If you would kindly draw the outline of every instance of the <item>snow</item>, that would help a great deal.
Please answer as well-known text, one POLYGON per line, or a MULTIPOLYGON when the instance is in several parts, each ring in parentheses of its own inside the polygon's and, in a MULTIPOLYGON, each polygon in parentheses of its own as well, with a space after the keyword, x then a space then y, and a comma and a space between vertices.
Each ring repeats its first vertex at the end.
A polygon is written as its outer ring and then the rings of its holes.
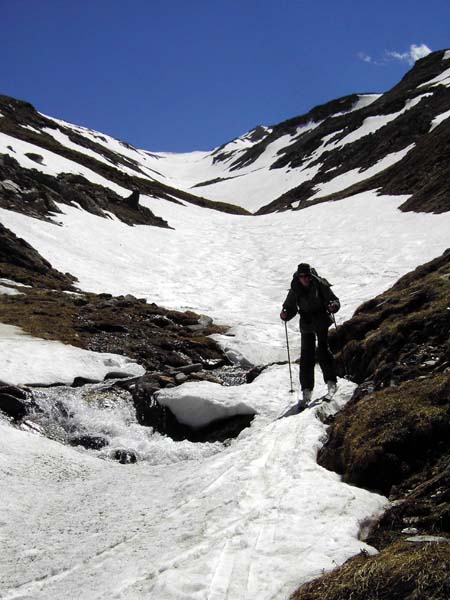
POLYGON ((124 196, 130 195, 131 191, 124 188, 108 180, 86 167, 60 155, 28 142, 12 137, 0 132, 0 153, 11 154, 19 163, 23 168, 30 169, 35 169, 41 172, 51 175, 56 176, 61 173, 71 173, 81 175, 93 183, 110 188, 118 194, 124 196), (39 163, 26 156, 27 152, 37 154, 43 157, 43 161, 39 163))
POLYGON ((444 55, 442 60, 449 60, 450 58, 450 50, 447 50, 444 55))
POLYGON ((360 128, 353 131, 339 141, 334 143, 331 148, 329 146, 327 150, 333 149, 351 143, 377 131, 392 121, 393 121, 408 110, 414 107, 425 98, 433 94, 427 93, 406 102, 404 108, 398 112, 385 115, 371 116, 366 118, 360 128))
MULTIPOLYGON (((68 128, 92 141, 135 162, 141 171, 152 179, 156 179, 174 188, 185 190, 208 199, 236 204, 254 212, 293 188, 313 178, 321 168, 321 163, 313 164, 322 153, 360 138, 378 129, 410 108, 420 101, 423 96, 407 103, 402 111, 395 114, 369 118, 358 131, 350 134, 345 140, 328 144, 326 137, 321 148, 299 168, 270 169, 271 165, 280 157, 279 152, 287 148, 301 137, 319 126, 320 122, 310 122, 298 127, 294 133, 280 137, 267 145, 263 153, 251 164, 230 170, 231 164, 238 160, 246 151, 256 143, 251 141, 251 131, 221 147, 210 152, 199 151, 181 154, 167 153, 151 153, 131 147, 109 136, 56 119, 51 119, 59 125, 68 128), (225 160, 215 161, 218 155, 228 155, 225 160), (215 182, 204 185, 208 181, 215 182)), ((45 129, 45 131, 67 146, 95 157, 99 160, 107 161, 96 153, 85 149, 70 141, 67 135, 58 130, 45 129)), ((379 98, 378 94, 360 95, 349 113, 366 107, 379 98)), ((132 169, 119 165, 117 169, 132 175, 137 175, 132 169)), ((269 134, 272 129, 264 127, 265 134, 269 134)))
MULTIPOLYGON (((169 408, 181 423, 186 424, 194 428, 201 428, 216 420, 237 415, 250 415, 255 414, 255 410, 248 398, 240 386, 228 387, 206 381, 204 382, 188 382, 183 386, 172 389, 163 389, 156 394, 156 398, 160 404, 169 408), (244 395, 245 400, 241 401, 244 395)), ((249 386, 249 393, 258 394, 257 398, 261 399, 261 392, 257 386, 249 386)))
MULTIPOLYGON (((112 444, 99 454, 67 447, 41 436, 16 429, 0 415, 0 476, 2 483, 0 594, 2 600, 102 599, 143 600, 151 597, 160 600, 272 600, 286 598, 300 585, 361 551, 375 552, 359 538, 360 530, 387 506, 387 498, 344 484, 337 475, 317 466, 316 455, 328 432, 318 413, 332 414, 346 405, 355 385, 342 379, 333 402, 288 418, 280 418, 296 401, 296 393, 291 395, 284 328, 278 316, 297 263, 310 261, 332 284, 343 305, 337 321, 348 319, 360 304, 388 288, 408 271, 442 253, 449 246, 450 214, 402 213, 397 208, 408 196, 381 196, 375 190, 303 210, 255 217, 232 215, 143 196, 140 201, 175 228, 129 227, 117 219, 104 219, 73 206, 61 205, 60 226, 0 208, 0 222, 33 246, 56 269, 77 276, 81 290, 138 296, 169 308, 195 310, 231 327, 227 334, 214 336, 234 361, 268 366, 252 384, 226 388, 209 382, 191 383, 159 392, 159 398, 185 423, 198 428, 216 419, 236 414, 255 414, 252 424, 228 445, 175 442, 139 425, 125 402, 103 413, 90 398, 71 396, 69 389, 53 388, 51 398, 66 402, 79 426, 106 429, 112 444), (113 448, 131 448, 141 460, 135 465, 120 465, 107 459, 113 448)), ((70 382, 78 375, 98 380, 118 369, 137 376, 143 369, 123 356, 90 352, 55 342, 36 339, 9 325, 0 325, 1 380, 16 384, 70 382)), ((251 166, 232 172, 234 178, 202 189, 253 209, 312 176, 320 166, 267 171, 278 151, 306 132, 305 128, 272 144, 251 166)), ((212 154, 156 155, 128 147, 105 135, 71 125, 74 130, 138 162, 140 167, 179 188, 228 173, 228 164, 212 165, 212 154)), ((48 173, 81 172, 91 181, 119 189, 93 172, 52 153, 1 134, 0 151, 10 145, 21 165, 48 173), (42 166, 30 161, 24 154, 31 151, 45 157, 42 166)), ((340 190, 399 161, 412 147, 386 157, 365 172, 351 171, 322 186, 317 194, 340 190)), ((294 319, 287 326, 293 360, 299 356, 298 321, 294 319)), ((316 372, 315 396, 325 392, 320 372, 316 372)), ((381 125, 382 119, 365 122, 366 130, 381 125)), ((334 143, 325 137, 320 152, 334 143)), ((11 287, 11 282, 1 280, 2 288, 11 287)))
POLYGON ((9 287, 18 287, 16 286, 27 288, 31 288, 32 286, 17 282, 16 281, 5 278, 0 278, 0 284, 3 284, 9 287))
POLYGON ((135 376, 144 374, 145 369, 129 359, 115 354, 91 352, 55 341, 51 341, 33 337, 25 334, 20 328, 0 323, 0 354, 3 358, 0 367, 0 381, 11 384, 52 384, 56 382, 71 384, 76 376, 81 376, 96 380, 102 380, 109 372, 120 372, 135 376))
POLYGON ((389 154, 369 168, 364 170, 360 169, 354 169, 340 175, 323 184, 316 186, 317 192, 308 200, 313 200, 334 193, 344 190, 359 182, 366 180, 403 159, 410 150, 414 149, 414 143, 400 151, 389 154))
POLYGON ((443 85, 449 88, 450 84, 450 68, 449 68, 438 75, 432 79, 420 85, 419 87, 443 85))
POLYGON ((6 286, 2 285, 0 285, 0 295, 23 295, 18 290, 13 287, 6 286))
POLYGON ((430 129, 431 132, 434 129, 444 121, 450 117, 450 110, 436 116, 433 120, 430 129))
POLYGON ((352 108, 351 112, 364 108, 365 108, 380 98, 382 94, 364 94, 359 96, 358 100, 352 108))
MULTIPOLYGON (((387 499, 342 483, 337 475, 318 467, 314 456, 326 437, 326 427, 317 417, 317 408, 292 417, 278 419, 296 400, 290 388, 288 366, 284 364, 267 368, 252 384, 227 389, 213 384, 186 384, 160 396, 182 420, 196 426, 216 418, 241 412, 256 413, 251 426, 229 445, 176 443, 130 421, 130 414, 103 416, 115 447, 133 448, 142 461, 135 465, 120 465, 22 431, 0 421, 0 466, 4 515, 1 526, 4 550, 0 555, 1 598, 70 599, 74 597, 171 600, 205 598, 212 600, 269 600, 287 597, 300 585, 362 550, 374 551, 358 538, 361 525, 384 509, 387 499)), ((141 201, 169 222, 175 230, 126 225, 68 206, 61 206, 61 227, 1 209, 0 217, 4 225, 33 245, 56 269, 76 275, 83 290, 117 294, 132 293, 171 308, 193 309, 231 326, 229 335, 216 336, 224 348, 255 365, 286 360, 285 332, 277 316, 297 263, 306 259, 331 281, 343 305, 337 320, 348 318, 359 304, 387 288, 406 272, 441 253, 448 245, 450 215, 402 213, 396 208, 407 197, 385 197, 370 191, 339 202, 316 205, 302 211, 255 217, 238 216, 144 197, 141 201)), ((2 328, 2 356, 8 356, 12 382, 31 382, 39 373, 61 382, 62 368, 100 377, 109 367, 91 353, 76 356, 72 348, 30 339, 2 328), (20 345, 22 337, 34 351, 20 345)), ((73 401, 72 408, 79 422, 94 424, 102 418, 91 405, 73 401)), ((341 380, 336 398, 325 410, 333 413, 350 398, 354 384, 341 380)), ((298 357, 299 339, 296 319, 288 324, 292 358, 298 357)), ((315 394, 322 395, 325 387, 318 372, 315 394)))
POLYGON ((1 521, 6 550, 0 555, 1 572, 8 587, 2 589, 2 598, 68 599, 73 597, 177 600, 181 598, 287 598, 298 584, 343 561, 350 554, 372 549, 357 539, 359 525, 370 512, 382 510, 386 499, 341 483, 337 475, 317 467, 314 455, 326 429, 311 411, 297 417, 269 422, 211 457, 149 468, 145 462, 128 467, 98 460, 47 440, 0 424, 3 451, 0 457, 0 468, 7 493, 2 495, 2 506, 9 519, 1 521))

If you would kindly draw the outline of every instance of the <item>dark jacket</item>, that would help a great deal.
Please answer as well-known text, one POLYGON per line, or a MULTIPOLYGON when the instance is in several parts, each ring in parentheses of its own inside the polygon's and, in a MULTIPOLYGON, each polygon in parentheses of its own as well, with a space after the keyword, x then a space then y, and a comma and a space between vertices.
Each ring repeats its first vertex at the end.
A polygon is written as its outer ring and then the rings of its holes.
POLYGON ((328 304, 333 301, 340 307, 340 301, 331 290, 331 286, 327 280, 316 275, 312 274, 310 285, 307 287, 303 286, 298 280, 297 274, 294 274, 291 284, 290 290, 283 304, 284 311, 286 311, 288 320, 292 319, 298 312, 300 315, 300 332, 307 333, 320 331, 329 327, 333 321, 328 310, 328 304))

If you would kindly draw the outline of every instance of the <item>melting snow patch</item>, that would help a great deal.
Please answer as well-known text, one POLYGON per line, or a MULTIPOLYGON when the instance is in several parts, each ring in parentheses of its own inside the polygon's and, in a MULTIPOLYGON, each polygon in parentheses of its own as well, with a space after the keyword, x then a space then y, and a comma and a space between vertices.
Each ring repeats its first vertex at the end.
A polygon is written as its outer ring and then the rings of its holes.
POLYGON ((419 87, 432 86, 443 85, 449 87, 450 85, 450 69, 447 69, 434 78, 420 85, 419 87))
POLYGON ((0 380, 13 385, 28 384, 38 384, 47 385, 57 382, 71 384, 77 376, 100 381, 111 371, 120 371, 130 376, 139 376, 145 373, 145 369, 126 357, 114 354, 93 352, 58 342, 37 338, 27 335, 24 331, 17 327, 0 323, 0 355, 4 357, 0 366, 0 380))
POLYGON ((416 536, 407 538, 407 541, 417 543, 442 543, 440 542, 450 543, 450 539, 440 536, 422 535, 418 535, 416 536))
POLYGON ((168 407, 177 418, 179 422, 194 428, 203 427, 216 420, 241 414, 255 414, 256 410, 251 400, 247 398, 240 386, 236 387, 229 387, 205 381, 206 382, 189 382, 177 388, 165 389, 158 392, 155 397, 159 403, 168 407))
POLYGON ((436 116, 433 120, 431 125, 430 132, 434 129, 444 121, 450 117, 450 110, 436 116))
POLYGON ((16 289, 14 288, 1 285, 0 286, 0 295, 25 295, 16 289))

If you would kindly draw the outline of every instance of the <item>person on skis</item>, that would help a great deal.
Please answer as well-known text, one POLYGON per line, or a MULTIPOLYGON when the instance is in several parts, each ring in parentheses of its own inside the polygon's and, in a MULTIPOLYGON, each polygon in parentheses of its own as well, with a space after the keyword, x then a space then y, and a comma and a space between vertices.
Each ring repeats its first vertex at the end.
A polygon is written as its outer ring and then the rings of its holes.
POLYGON ((322 371, 324 380, 328 387, 328 400, 336 393, 337 382, 334 358, 328 346, 328 329, 333 320, 329 314, 338 312, 340 305, 340 301, 332 291, 330 282, 318 275, 307 263, 301 263, 294 274, 288 294, 284 302, 280 317, 284 321, 290 321, 298 312, 300 316, 301 349, 300 358, 300 385, 302 392, 302 396, 299 400, 299 409, 305 408, 311 400, 314 386, 314 371, 316 359, 316 337, 317 339, 317 358, 322 371))

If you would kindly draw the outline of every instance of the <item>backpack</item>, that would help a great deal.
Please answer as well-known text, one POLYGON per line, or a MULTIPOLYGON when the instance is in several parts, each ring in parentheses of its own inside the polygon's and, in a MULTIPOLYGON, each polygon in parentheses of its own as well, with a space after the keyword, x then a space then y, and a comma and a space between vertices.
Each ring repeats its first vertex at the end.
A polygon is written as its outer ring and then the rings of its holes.
POLYGON ((312 267, 310 268, 312 276, 318 281, 324 285, 328 287, 331 287, 332 285, 327 279, 323 277, 318 274, 316 269, 312 267))

